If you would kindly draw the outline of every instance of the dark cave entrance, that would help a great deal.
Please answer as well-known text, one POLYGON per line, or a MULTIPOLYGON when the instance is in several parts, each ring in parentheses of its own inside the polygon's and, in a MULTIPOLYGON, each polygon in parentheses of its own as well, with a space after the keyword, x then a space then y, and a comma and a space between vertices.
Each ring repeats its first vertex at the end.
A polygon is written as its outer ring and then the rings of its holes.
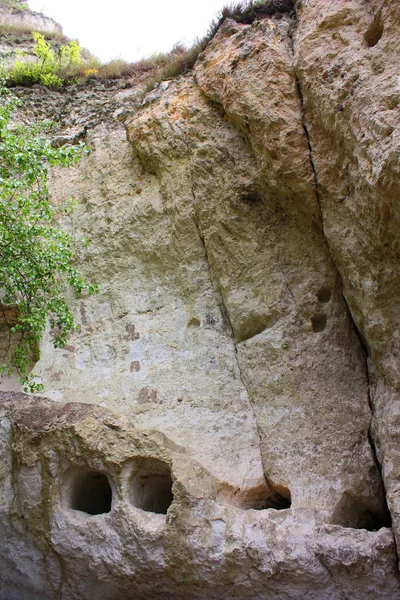
POLYGON ((112 496, 112 490, 107 476, 102 472, 95 470, 86 470, 76 474, 73 480, 71 494, 70 506, 72 509, 87 513, 91 515, 97 515, 111 512, 112 496))

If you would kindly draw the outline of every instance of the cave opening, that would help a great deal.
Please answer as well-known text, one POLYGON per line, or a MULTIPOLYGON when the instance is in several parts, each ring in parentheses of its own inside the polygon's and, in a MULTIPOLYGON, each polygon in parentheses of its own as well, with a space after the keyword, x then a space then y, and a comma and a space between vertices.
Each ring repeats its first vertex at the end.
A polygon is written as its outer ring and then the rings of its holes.
POLYGON ((92 515, 97 515, 111 512, 112 498, 112 490, 107 476, 102 472, 95 470, 86 470, 76 474, 73 480, 71 491, 70 506, 73 510, 77 510, 92 515))
POLYGON ((376 15, 370 26, 366 32, 364 38, 369 48, 376 46, 382 37, 384 31, 384 27, 382 19, 382 14, 380 10, 376 15))
POLYGON ((131 499, 134 506, 145 511, 160 514, 166 514, 169 507, 173 500, 171 471, 168 466, 164 463, 155 459, 151 459, 146 464, 146 460, 134 474, 131 483, 131 499))
POLYGON ((318 292, 317 297, 320 303, 327 303, 330 301, 331 297, 331 291, 329 288, 325 287, 318 292))
POLYGON ((311 321, 313 332, 318 333, 318 332, 322 332, 326 327, 327 323, 327 315, 323 314, 318 314, 311 317, 311 321))
POLYGON ((254 510, 264 510, 268 509, 283 510, 289 509, 291 506, 291 496, 290 491, 282 486, 280 486, 280 490, 273 489, 274 493, 275 494, 264 497, 259 498, 255 501, 251 502, 246 508, 248 509, 250 508, 254 510))
POLYGON ((365 529, 368 531, 377 531, 383 528, 392 528, 391 515, 385 500, 379 508, 366 505, 365 503, 347 493, 346 492, 338 505, 333 516, 332 523, 340 525, 343 527, 355 529, 365 529))
POLYGON ((229 486, 223 486, 220 490, 218 496, 218 501, 226 505, 234 506, 243 510, 258 510, 258 511, 270 509, 281 510, 285 510, 291 508, 291 495, 289 489, 284 486, 279 486, 279 489, 272 488, 264 483, 250 488, 244 489, 239 488, 235 489, 229 486))
POLYGON ((388 510, 384 510, 380 513, 366 510, 367 511, 361 511, 358 517, 355 528, 360 529, 365 529, 371 532, 380 530, 382 528, 392 528, 392 522, 390 513, 388 510))

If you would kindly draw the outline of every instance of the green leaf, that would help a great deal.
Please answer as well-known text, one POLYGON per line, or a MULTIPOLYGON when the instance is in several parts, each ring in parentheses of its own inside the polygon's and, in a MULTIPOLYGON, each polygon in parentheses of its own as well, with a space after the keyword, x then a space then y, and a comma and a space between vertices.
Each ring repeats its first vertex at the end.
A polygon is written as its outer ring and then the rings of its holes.
MULTIPOLYGON (((88 150, 83 144, 60 148, 53 148, 48 140, 43 138, 43 133, 49 125, 13 126, 13 111, 20 104, 10 91, 0 84, 0 308, 10 304, 17 308, 17 322, 6 322, 13 343, 7 355, 1 358, 0 372, 15 370, 28 391, 40 391, 42 385, 34 382, 27 372, 33 356, 37 357, 38 344, 49 320, 52 327, 54 348, 65 346, 68 333, 75 330, 73 315, 63 295, 63 290, 69 285, 76 294, 84 293, 91 294, 98 292, 97 286, 86 282, 73 264, 73 239, 69 234, 58 229, 54 223, 47 182, 49 167, 55 165, 67 167, 79 161, 88 150)), ((75 203, 69 198, 67 212, 72 210, 75 203)), ((41 37, 37 37, 38 45, 41 37)))

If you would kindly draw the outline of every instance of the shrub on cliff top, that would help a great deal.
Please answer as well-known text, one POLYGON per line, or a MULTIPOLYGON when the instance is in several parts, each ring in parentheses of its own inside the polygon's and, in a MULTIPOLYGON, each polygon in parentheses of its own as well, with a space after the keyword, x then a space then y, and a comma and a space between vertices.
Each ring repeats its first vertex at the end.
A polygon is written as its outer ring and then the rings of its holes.
POLYGON ((37 58, 35 63, 24 55, 20 55, 14 66, 5 71, 5 75, 8 81, 16 85, 31 85, 37 83, 41 83, 49 87, 61 87, 66 79, 75 73, 76 68, 81 62, 81 49, 78 43, 73 40, 61 46, 56 54, 52 47, 45 39, 44 35, 38 32, 32 32, 33 38, 36 42, 33 49, 33 53, 37 58))
MULTIPOLYGON (((144 91, 150 91, 156 82, 175 77, 192 69, 200 53, 204 51, 217 32, 220 26, 226 18, 230 18, 242 24, 251 24, 257 19, 277 14, 290 13, 294 10, 294 0, 250 0, 246 1, 238 2, 226 6, 222 9, 216 19, 212 21, 206 34, 202 39, 196 41, 191 48, 178 52, 174 49, 167 55, 168 60, 148 82, 144 91)), ((175 48, 182 48, 178 44, 175 48)))
POLYGON ((13 12, 21 12, 29 10, 27 3, 21 0, 0 0, 0 8, 2 7, 11 8, 13 12))
POLYGON ((292 12, 294 8, 295 0, 251 0, 244 2, 238 2, 224 7, 221 11, 221 19, 231 18, 240 23, 250 24, 258 18, 292 12))
POLYGON ((150 58, 131 63, 118 59, 102 65, 95 59, 81 60, 81 49, 76 41, 65 43, 56 53, 41 33, 32 32, 36 43, 33 51, 38 59, 36 63, 26 59, 21 59, 6 73, 9 83, 16 85, 32 85, 39 82, 49 87, 60 87, 66 83, 75 82, 83 82, 89 78, 104 79, 112 79, 122 77, 128 77, 149 72, 148 80, 145 86, 145 91, 151 90, 155 83, 166 79, 170 79, 186 72, 192 68, 201 52, 205 49, 216 33, 223 21, 227 18, 233 19, 242 24, 249 24, 258 19, 276 14, 291 13, 294 9, 295 0, 247 0, 225 6, 220 12, 216 19, 212 21, 205 36, 188 49, 178 43, 169 53, 157 53, 150 58))

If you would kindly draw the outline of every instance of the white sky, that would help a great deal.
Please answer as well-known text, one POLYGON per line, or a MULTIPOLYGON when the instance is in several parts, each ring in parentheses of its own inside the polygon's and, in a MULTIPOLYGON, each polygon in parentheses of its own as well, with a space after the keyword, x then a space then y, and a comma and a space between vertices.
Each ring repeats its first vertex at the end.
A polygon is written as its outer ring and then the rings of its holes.
POLYGON ((230 0, 106 0, 34 0, 27 0, 31 9, 51 17, 61 24, 66 35, 79 41, 81 45, 89 50, 103 62, 115 58, 122 58, 128 61, 134 61, 158 51, 168 51, 179 41, 189 45, 196 37, 201 37, 206 33, 209 24, 223 6, 230 4, 230 0))

